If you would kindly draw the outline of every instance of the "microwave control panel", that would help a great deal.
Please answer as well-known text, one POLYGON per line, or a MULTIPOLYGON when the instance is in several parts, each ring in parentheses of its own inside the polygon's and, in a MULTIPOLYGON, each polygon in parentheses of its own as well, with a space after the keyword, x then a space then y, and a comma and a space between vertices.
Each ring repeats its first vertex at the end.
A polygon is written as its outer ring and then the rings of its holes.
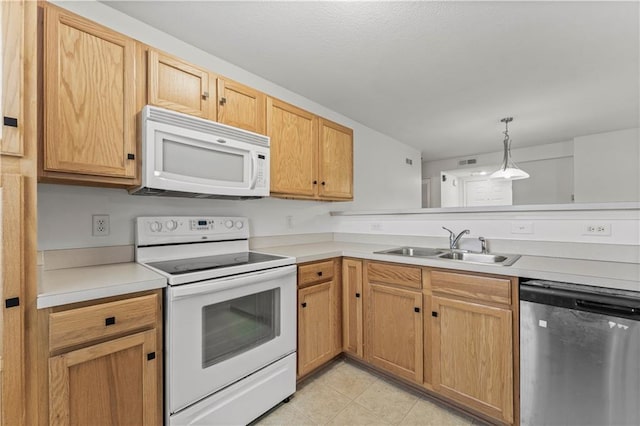
POLYGON ((256 183, 256 187, 264 188, 267 184, 265 177, 266 173, 268 173, 267 168, 268 165, 266 156, 259 153, 257 161, 257 168, 256 172, 257 174, 256 183))

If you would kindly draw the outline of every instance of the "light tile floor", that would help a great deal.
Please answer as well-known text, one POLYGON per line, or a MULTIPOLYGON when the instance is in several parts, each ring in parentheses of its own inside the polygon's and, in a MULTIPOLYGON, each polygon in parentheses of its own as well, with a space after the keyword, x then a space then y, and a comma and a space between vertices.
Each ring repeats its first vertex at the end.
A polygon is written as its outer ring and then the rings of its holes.
POLYGON ((289 403, 281 404, 256 421, 254 426, 273 425, 374 425, 470 426, 480 424, 471 419, 440 406, 417 394, 410 392, 347 361, 337 360, 320 374, 299 384, 297 391, 289 403))

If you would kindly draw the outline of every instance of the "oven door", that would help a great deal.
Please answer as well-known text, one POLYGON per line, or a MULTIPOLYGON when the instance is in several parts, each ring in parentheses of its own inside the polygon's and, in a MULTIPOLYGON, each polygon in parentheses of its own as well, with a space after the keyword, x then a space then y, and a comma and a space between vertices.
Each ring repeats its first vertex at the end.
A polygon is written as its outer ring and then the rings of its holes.
POLYGON ((146 125, 143 144, 145 152, 144 175, 144 186, 154 189, 217 195, 238 196, 269 196, 269 148, 259 146, 225 137, 217 137, 213 135, 164 123, 148 121, 146 125))
POLYGON ((283 267, 207 281, 170 287, 167 291, 166 352, 166 385, 170 415, 272 363, 295 351, 296 347, 296 265, 283 267))

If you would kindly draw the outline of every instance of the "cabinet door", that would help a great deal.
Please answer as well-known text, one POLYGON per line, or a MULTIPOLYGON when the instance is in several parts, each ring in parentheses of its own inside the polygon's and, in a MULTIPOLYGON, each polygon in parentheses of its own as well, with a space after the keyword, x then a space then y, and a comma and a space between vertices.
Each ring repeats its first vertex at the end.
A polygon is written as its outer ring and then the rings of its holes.
POLYGON ((418 292, 401 289, 375 284, 368 284, 366 297, 367 309, 365 313, 366 335, 364 354, 367 361, 392 373, 415 382, 421 383, 423 374, 423 357, 422 294, 418 292))
POLYGON ((319 123, 319 193, 320 197, 326 198, 353 199, 353 130, 327 120, 320 118, 319 123))
POLYGON ((209 72, 186 62, 154 50, 150 49, 148 53, 148 100, 149 104, 208 119, 215 119, 215 107, 210 99, 215 99, 215 93, 211 93, 209 72))
POLYGON ((298 376, 303 376, 328 361, 340 352, 340 347, 336 348, 336 325, 339 324, 337 316, 336 281, 330 281, 298 290, 298 376))
POLYGON ((317 191, 316 155, 317 149, 317 117, 310 113, 275 99, 267 98, 267 134, 271 139, 271 177, 271 192, 277 195, 300 195, 310 197, 315 196, 317 191))
POLYGON ((159 368, 156 352, 156 330, 150 330, 49 358, 49 408, 50 424, 83 425, 115 425, 126 424, 155 425, 161 423, 157 416, 157 380, 159 368))
POLYGON ((430 317, 433 321, 433 337, 432 341, 433 357, 433 383, 435 391, 495 418, 509 423, 513 422, 513 371, 512 340, 512 311, 505 309, 433 296, 432 301, 432 311, 437 317, 430 317))
POLYGON ((135 45, 133 40, 86 20, 53 7, 46 7, 44 38, 44 108, 45 112, 43 166, 44 171, 51 171, 109 177, 136 178, 135 92, 134 81, 135 71, 135 45))
POLYGON ((266 94, 249 87, 227 79, 218 78, 217 90, 218 92, 218 112, 217 119, 221 123, 240 128, 257 133, 262 134, 266 133, 265 123, 266 117, 266 94))
POLYGON ((344 351, 363 359, 363 312, 362 308, 363 304, 362 281, 362 261, 351 259, 343 259, 343 347, 344 351))

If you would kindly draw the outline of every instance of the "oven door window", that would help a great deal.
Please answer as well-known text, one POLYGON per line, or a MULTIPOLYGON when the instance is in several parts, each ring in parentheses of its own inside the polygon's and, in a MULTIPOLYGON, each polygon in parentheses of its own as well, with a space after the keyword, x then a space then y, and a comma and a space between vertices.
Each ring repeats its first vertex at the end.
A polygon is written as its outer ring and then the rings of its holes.
POLYGON ((202 368, 204 369, 257 347, 275 338, 280 335, 280 288, 274 289, 211 305, 202 308, 202 368))

